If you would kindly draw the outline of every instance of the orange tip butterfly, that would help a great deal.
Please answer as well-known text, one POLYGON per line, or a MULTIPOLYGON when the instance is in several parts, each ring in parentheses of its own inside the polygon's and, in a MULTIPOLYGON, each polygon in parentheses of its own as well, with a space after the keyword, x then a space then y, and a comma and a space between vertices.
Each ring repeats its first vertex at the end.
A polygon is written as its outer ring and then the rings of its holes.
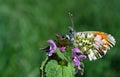
POLYGON ((104 57, 102 56, 105 55, 110 48, 114 46, 116 42, 114 37, 111 35, 103 32, 95 31, 90 31, 76 32, 74 31, 73 26, 74 26, 72 18, 72 14, 69 13, 72 24, 72 27, 69 27, 69 32, 68 36, 67 34, 65 38, 69 40, 73 47, 76 47, 80 49, 82 53, 83 54, 87 55, 87 56, 91 62, 91 60, 96 60, 96 59, 104 57))

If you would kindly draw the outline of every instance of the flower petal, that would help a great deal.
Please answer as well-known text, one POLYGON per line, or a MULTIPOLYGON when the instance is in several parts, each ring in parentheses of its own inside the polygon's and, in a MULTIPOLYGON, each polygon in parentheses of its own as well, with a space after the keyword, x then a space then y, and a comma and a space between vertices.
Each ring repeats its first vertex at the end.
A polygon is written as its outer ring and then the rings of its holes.
POLYGON ((60 49, 63 53, 65 51, 66 47, 61 47, 60 49))
POLYGON ((52 40, 48 40, 48 42, 52 48, 51 50, 56 50, 57 47, 54 41, 52 40))
POLYGON ((48 51, 47 54, 48 56, 52 56, 53 53, 55 53, 55 51, 57 48, 57 47, 54 41, 52 40, 48 40, 48 42, 50 45, 49 49, 46 51, 48 51))
POLYGON ((75 53, 81 53, 81 51, 77 48, 73 48, 72 51, 72 55, 73 57, 78 55, 75 53))
POLYGON ((77 48, 73 48, 72 51, 73 52, 81 53, 81 51, 77 48))
POLYGON ((84 59, 88 57, 85 55, 79 55, 78 58, 81 59, 79 60, 84 59))
POLYGON ((79 58, 75 56, 73 60, 74 65, 77 66, 78 69, 81 70, 79 58))

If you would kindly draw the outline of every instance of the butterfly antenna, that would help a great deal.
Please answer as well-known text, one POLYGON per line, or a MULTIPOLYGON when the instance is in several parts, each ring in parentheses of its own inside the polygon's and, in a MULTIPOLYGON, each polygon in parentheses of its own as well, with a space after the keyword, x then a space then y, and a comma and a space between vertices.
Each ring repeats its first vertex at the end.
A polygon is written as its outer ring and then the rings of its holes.
POLYGON ((72 32, 74 29, 74 25, 73 16, 70 12, 68 13, 70 18, 71 24, 73 26, 69 27, 72 32))

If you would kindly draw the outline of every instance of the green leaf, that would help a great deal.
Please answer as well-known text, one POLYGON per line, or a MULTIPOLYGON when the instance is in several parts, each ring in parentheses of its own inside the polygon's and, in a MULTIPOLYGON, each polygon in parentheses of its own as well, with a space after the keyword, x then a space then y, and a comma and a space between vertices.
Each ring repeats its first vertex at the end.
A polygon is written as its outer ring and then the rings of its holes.
POLYGON ((56 52, 58 56, 58 57, 62 59, 63 60, 67 60, 67 57, 63 54, 65 53, 61 52, 58 48, 56 52))
POLYGON ((74 64, 68 63, 68 66, 63 66, 62 70, 63 68, 63 76, 61 77, 74 77, 75 73, 75 69, 73 65, 74 64))
POLYGON ((67 66, 59 65, 56 60, 50 60, 46 66, 45 69, 46 77, 74 77, 75 73, 75 70, 73 64, 69 63, 68 64, 67 66))
POLYGON ((71 53, 71 51, 69 50, 65 50, 67 51, 61 52, 58 48, 56 52, 60 59, 61 58, 63 60, 67 60, 65 61, 70 62, 72 58, 71 53))

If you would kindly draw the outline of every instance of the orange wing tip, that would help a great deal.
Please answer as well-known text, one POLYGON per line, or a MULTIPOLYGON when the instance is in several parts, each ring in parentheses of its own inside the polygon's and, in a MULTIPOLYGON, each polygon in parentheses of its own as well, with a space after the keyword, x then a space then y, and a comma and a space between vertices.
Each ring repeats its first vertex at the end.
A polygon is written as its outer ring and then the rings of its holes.
POLYGON ((111 47, 113 47, 113 44, 114 46, 116 42, 113 36, 109 34, 107 34, 103 32, 94 32, 92 33, 96 36, 100 36, 106 44, 110 46, 111 47))
POLYGON ((114 46, 116 42, 114 38, 114 37, 109 34, 107 34, 103 32, 95 32, 93 33, 95 37, 94 38, 95 43, 94 41, 93 45, 95 49, 91 50, 89 50, 89 52, 88 57, 90 61, 95 60, 99 58, 103 58, 101 57, 106 54, 109 49, 114 46))

